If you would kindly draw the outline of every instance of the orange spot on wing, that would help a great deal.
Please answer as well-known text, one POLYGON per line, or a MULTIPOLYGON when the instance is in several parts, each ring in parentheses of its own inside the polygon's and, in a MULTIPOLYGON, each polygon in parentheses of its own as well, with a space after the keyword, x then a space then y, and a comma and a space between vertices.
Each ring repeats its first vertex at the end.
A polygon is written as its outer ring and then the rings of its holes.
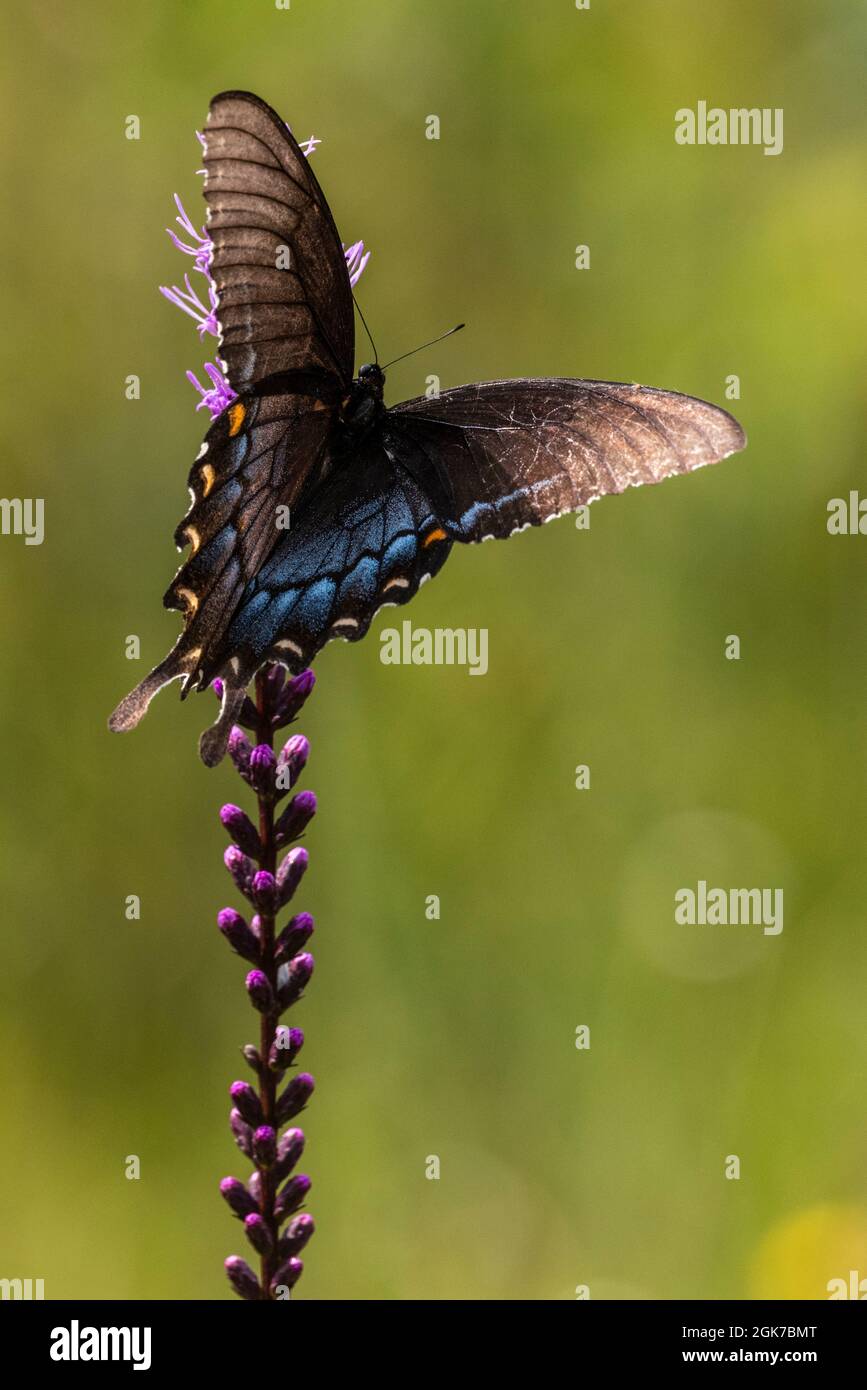
POLYGON ((448 539, 446 533, 442 528, 436 528, 432 531, 423 539, 423 548, 427 548, 435 542, 448 539))
POLYGON ((184 602, 186 610, 187 616, 190 617, 197 611, 199 604, 198 596, 190 589, 183 587, 179 587, 176 592, 179 598, 184 602))
POLYGON ((229 436, 233 437, 238 434, 243 425, 246 413, 246 409, 242 402, 237 402, 228 409, 229 429, 229 436))
POLYGON ((212 465, 206 463, 201 470, 201 475, 203 486, 203 496, 207 497, 213 486, 215 479, 215 471, 212 465))

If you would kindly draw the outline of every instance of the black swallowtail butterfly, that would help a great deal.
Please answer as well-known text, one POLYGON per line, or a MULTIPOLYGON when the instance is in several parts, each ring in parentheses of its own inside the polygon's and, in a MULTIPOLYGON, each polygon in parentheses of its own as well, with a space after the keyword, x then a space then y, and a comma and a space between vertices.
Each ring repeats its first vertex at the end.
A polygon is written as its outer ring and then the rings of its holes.
POLYGON ((202 737, 201 754, 208 765, 218 762, 252 676, 267 659, 300 671, 332 636, 358 641, 384 603, 406 603, 443 565, 453 544, 504 538, 610 494, 714 463, 744 447, 745 433, 728 412, 692 397, 636 385, 564 378, 500 380, 464 386, 385 408, 383 370, 368 363, 354 379, 354 324, 351 285, 340 237, 311 165, 284 123, 266 103, 248 92, 225 92, 211 102, 204 140, 208 229, 213 245, 210 268, 218 296, 221 362, 237 397, 212 424, 189 477, 192 504, 175 535, 191 551, 163 600, 185 614, 185 629, 169 655, 120 704, 109 722, 114 731, 134 727, 161 686, 182 677, 184 694, 223 679, 221 717, 202 737), (291 529, 275 526, 276 507, 290 507, 291 529), (289 247, 289 267, 280 269, 279 253, 289 247))

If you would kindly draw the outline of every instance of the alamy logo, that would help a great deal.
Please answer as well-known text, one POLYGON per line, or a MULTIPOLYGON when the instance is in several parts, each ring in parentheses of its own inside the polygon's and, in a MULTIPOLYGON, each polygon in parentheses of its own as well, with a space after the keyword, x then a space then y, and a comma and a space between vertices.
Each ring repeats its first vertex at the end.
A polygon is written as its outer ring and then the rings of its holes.
POLYGON ((708 103, 702 100, 697 103, 697 109, 681 108, 675 112, 675 141, 683 145, 763 145, 765 155, 776 156, 783 151, 783 108, 708 108, 708 103))
POLYGON ((0 1278, 0 1300, 44 1300, 44 1279, 0 1278))
POLYGON ((826 524, 828 533, 832 535, 850 535, 867 534, 867 498, 862 499, 857 489, 848 493, 848 500, 843 498, 832 498, 827 505, 828 519, 826 524))
POLYGON ((696 890, 682 887, 675 894, 675 920, 678 924, 697 925, 763 925, 765 935, 777 935, 783 931, 783 889, 736 889, 708 888, 706 880, 699 880, 696 890))
POLYGON ((151 1365, 151 1327, 80 1327, 78 1319, 73 1319, 69 1327, 56 1326, 51 1333, 50 1358, 55 1361, 132 1361, 134 1370, 148 1370, 151 1365))
POLYGON ((488 669, 488 629, 438 629, 413 628, 410 620, 404 620, 401 630, 393 628, 384 629, 381 634, 380 660, 383 664, 446 665, 469 666, 469 675, 484 675, 488 669))
POLYGON ((4 535, 24 535, 26 545, 41 545, 44 539, 44 499, 1 498, 0 503, 0 532, 4 535))
POLYGON ((848 1282, 842 1278, 834 1278, 828 1281, 826 1286, 830 1300, 844 1300, 848 1299, 862 1301, 867 1300, 867 1278, 861 1278, 858 1270, 850 1270, 848 1282))

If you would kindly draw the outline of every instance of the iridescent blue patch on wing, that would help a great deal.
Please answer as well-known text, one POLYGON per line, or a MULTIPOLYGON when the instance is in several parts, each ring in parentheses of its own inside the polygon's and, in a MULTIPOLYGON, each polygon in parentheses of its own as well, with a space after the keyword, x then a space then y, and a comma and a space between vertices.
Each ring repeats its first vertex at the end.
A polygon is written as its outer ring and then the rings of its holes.
POLYGON ((344 525, 348 527, 355 527, 369 520, 382 510, 383 500, 379 494, 369 499, 360 498, 347 508, 344 518, 344 525))
POLYGON ((381 504, 376 513, 366 520, 353 535, 353 545, 355 549, 376 553, 380 551, 384 543, 385 527, 381 504))
POLYGON ((293 611, 293 628, 301 630, 312 638, 321 636, 328 624, 333 601, 337 586, 333 579, 324 577, 313 584, 303 592, 293 611))
POLYGON ((271 595, 266 591, 259 591, 242 604, 231 625, 228 636, 233 645, 239 645, 243 642, 252 640, 259 621, 267 610, 271 601, 271 595))
POLYGON ((338 606, 342 609, 344 605, 357 606, 372 602, 377 590, 379 571, 378 561, 372 557, 364 556, 342 580, 338 596, 338 606))
POLYGON ((308 535, 302 526, 286 533, 267 562, 261 568, 257 581, 266 587, 280 588, 290 584, 302 584, 324 568, 337 573, 344 566, 349 546, 349 534, 336 530, 329 536, 321 534, 308 535))
POLYGON ((388 534, 394 534, 404 531, 410 531, 414 529, 414 518, 404 492, 400 490, 391 494, 387 501, 386 518, 388 534))
POLYGON ((383 557, 382 566, 383 577, 387 577, 397 570, 407 570, 412 566, 417 550, 417 541, 414 534, 409 533, 397 537, 388 546, 383 557))
POLYGON ((269 618, 274 632, 281 630, 287 618, 294 608, 302 591, 300 588, 294 588, 274 594, 271 600, 269 618))
POLYGON ((545 478, 525 485, 491 501, 482 501, 474 504, 461 514, 456 526, 450 525, 448 529, 460 535, 470 533, 482 518, 486 521, 504 508, 510 505, 519 499, 532 498, 538 491, 550 488, 552 479, 545 478))
POLYGON ((234 437, 228 438, 225 445, 227 465, 226 471, 230 473, 237 473, 244 464, 249 451, 250 443, 249 434, 243 432, 234 437))

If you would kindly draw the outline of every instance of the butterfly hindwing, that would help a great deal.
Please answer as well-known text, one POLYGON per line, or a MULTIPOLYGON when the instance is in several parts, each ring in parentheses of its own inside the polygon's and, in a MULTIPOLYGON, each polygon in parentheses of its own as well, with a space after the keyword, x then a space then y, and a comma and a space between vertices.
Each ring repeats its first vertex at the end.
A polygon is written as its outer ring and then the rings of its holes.
MULTIPOLYGON (((296 506, 328 467, 328 447, 334 419, 334 406, 313 388, 318 386, 327 398, 329 382, 299 377, 304 389, 275 393, 251 391, 239 397, 213 422, 189 477, 191 507, 176 531, 176 543, 190 546, 190 552, 165 595, 164 604, 183 611, 186 627, 170 653, 120 705, 109 721, 113 729, 129 729, 139 722, 155 693, 170 681, 183 677, 185 690, 205 684, 233 657, 223 638, 235 612, 263 564, 291 527, 296 506)), ((235 698, 237 682, 230 682, 235 698)))
POLYGON ((217 288, 221 355, 235 391, 275 373, 316 367, 336 374, 345 386, 353 377, 354 331, 351 286, 339 234, 312 168, 283 121, 267 104, 248 92, 225 92, 212 99, 204 135, 205 197, 208 208, 208 233, 213 243, 210 271, 217 288))
POLYGON ((188 479, 192 505, 174 535, 179 547, 189 543, 192 553, 175 578, 164 599, 166 606, 188 612, 192 601, 200 610, 229 560, 235 561, 242 586, 253 577, 291 521, 292 512, 305 490, 313 485, 324 460, 334 410, 320 397, 307 390, 275 394, 254 392, 238 398, 212 425, 188 479))
POLYGON ((329 639, 340 637, 353 642, 363 637, 379 607, 408 602, 424 580, 441 568, 451 546, 431 499, 408 471, 394 465, 378 439, 373 438, 344 470, 338 471, 314 493, 292 531, 282 538, 247 590, 226 634, 225 648, 240 657, 242 672, 255 670, 269 654, 294 670, 302 669, 329 639))
POLYGON ((743 447, 746 439, 739 424, 723 409, 679 393, 628 384, 553 378, 484 382, 445 391, 436 398, 421 397, 389 410, 390 425, 412 445, 421 449, 448 496, 446 528, 451 539, 472 543, 492 537, 503 538, 528 525, 537 525, 606 495, 690 471, 723 458, 743 447))

